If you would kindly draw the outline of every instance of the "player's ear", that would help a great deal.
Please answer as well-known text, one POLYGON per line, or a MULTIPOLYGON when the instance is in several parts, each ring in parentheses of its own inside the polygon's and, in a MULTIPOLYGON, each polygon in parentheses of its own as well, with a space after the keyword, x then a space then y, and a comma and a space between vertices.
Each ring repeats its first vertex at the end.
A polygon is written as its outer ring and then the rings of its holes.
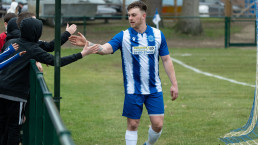
POLYGON ((143 14, 144 19, 145 18, 146 20, 147 15, 145 11, 143 14))

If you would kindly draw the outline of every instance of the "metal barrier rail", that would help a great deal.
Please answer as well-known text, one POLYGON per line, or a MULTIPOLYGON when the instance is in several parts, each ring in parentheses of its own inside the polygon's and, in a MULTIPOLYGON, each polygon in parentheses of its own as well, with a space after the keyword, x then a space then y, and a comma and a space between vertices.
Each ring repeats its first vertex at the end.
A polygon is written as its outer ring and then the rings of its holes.
POLYGON ((257 24, 256 23, 255 18, 251 17, 241 17, 237 18, 233 17, 225 17, 225 48, 227 48, 231 46, 256 46, 256 42, 257 40, 256 33, 258 32, 254 31, 255 32, 254 37, 254 42, 252 43, 234 43, 230 42, 230 34, 231 36, 230 32, 231 24, 233 22, 251 22, 255 23, 255 28, 253 29, 255 29, 257 24))
POLYGON ((30 98, 28 99, 27 106, 25 114, 26 118, 26 122, 23 126, 22 143, 24 145, 74 145, 74 143, 69 132, 64 125, 62 121, 58 111, 52 98, 52 94, 49 91, 44 79, 43 75, 44 74, 40 72, 35 64, 35 60, 31 60, 30 75, 30 98))

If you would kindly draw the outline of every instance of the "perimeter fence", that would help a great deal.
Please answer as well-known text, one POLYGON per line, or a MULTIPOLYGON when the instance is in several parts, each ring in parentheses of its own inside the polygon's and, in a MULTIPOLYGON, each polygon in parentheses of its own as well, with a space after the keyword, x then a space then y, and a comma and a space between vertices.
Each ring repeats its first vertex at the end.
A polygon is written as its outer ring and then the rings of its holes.
MULTIPOLYGON (((188 45, 184 42, 188 41, 191 43, 196 45, 196 47, 225 47, 225 48, 233 46, 255 46, 256 42, 256 33, 255 29, 256 23, 254 17, 196 17, 165 16, 161 17, 160 28, 168 41, 171 41, 172 47, 188 47, 188 45), (184 19, 193 20, 200 19, 202 28, 202 34, 195 36, 187 35, 178 33, 178 32, 175 26, 180 19, 184 19)), ((97 17, 93 20, 86 17, 63 17, 63 24, 70 23, 74 23, 78 25, 78 31, 84 34, 88 40, 94 41, 96 43, 104 43, 108 41, 116 34, 123 30, 125 30, 130 26, 127 19, 124 20, 120 17, 97 17)), ((156 26, 152 22, 152 17, 147 17, 147 23, 154 27, 156 26)), ((49 32, 47 35, 49 36, 49 32)))

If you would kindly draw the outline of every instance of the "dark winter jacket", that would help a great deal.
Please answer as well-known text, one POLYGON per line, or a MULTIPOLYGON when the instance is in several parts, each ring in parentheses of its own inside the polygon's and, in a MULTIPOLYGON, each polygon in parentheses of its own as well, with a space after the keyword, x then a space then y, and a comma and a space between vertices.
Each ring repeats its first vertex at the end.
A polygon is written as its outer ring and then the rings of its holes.
POLYGON ((13 19, 9 20, 7 27, 7 35, 6 39, 5 43, 6 42, 11 39, 19 38, 20 36, 20 31, 18 27, 16 22, 17 20, 17 18, 11 18, 13 19))
MULTIPOLYGON (((29 81, 30 59, 34 59, 39 62, 51 65, 54 65, 54 56, 48 53, 39 47, 38 41, 41 35, 42 31, 42 21, 32 18, 29 18, 22 20, 20 28, 21 33, 21 37, 17 39, 13 39, 6 42, 6 47, 12 43, 16 43, 19 45, 19 49, 10 56, 10 57, 22 51, 27 51, 19 60, 14 62, 9 66, 0 71, 0 94, 16 97, 23 99, 27 99, 29 94, 29 88, 30 86, 29 81)), ((77 60, 83 57, 80 52, 72 55, 61 58, 61 66, 64 66, 77 60)))
MULTIPOLYGON (((38 41, 39 47, 40 47, 46 51, 49 52, 53 52, 54 50, 55 41, 53 40, 49 42, 44 41, 40 40, 38 41)), ((68 40, 71 35, 68 31, 65 31, 61 36, 61 45, 62 45, 68 40)))

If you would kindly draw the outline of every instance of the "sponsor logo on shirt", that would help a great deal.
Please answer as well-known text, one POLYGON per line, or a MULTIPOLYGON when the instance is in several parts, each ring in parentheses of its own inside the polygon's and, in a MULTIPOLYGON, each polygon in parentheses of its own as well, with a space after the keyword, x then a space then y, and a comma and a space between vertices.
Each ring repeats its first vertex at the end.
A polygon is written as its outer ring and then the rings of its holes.
POLYGON ((156 47, 154 46, 140 46, 136 47, 132 47, 132 54, 136 55, 145 54, 154 54, 156 47))

